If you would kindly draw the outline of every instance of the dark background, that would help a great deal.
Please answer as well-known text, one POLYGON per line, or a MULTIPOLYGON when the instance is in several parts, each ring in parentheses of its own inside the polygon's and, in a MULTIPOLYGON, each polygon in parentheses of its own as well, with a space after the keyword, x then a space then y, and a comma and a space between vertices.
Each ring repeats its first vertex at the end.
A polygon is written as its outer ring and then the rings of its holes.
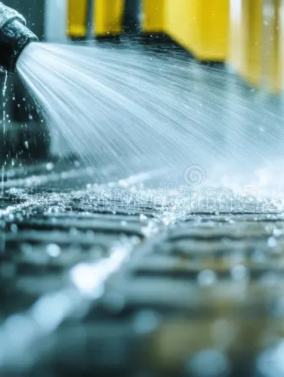
MULTIPOLYGON (((45 124, 41 122, 41 118, 38 114, 36 105, 30 97, 28 92, 24 87, 17 73, 13 74, 8 74, 6 96, 0 100, 0 119, 2 119, 3 109, 3 102, 6 101, 5 110, 11 121, 6 127, 6 134, 0 133, 0 161, 5 161, 10 162, 12 158, 26 159, 34 163, 36 160, 46 158, 49 150, 49 140, 47 129, 45 124), (30 114, 33 116, 33 120, 28 119, 30 114), (26 147, 28 141, 29 148, 26 147)), ((29 2, 22 0, 10 0, 3 3, 15 9, 26 18, 28 27, 38 36, 41 41, 44 37, 44 8, 45 0, 29 0, 29 2)), ((2 71, 0 74, 0 96, 2 96, 5 75, 2 71)))

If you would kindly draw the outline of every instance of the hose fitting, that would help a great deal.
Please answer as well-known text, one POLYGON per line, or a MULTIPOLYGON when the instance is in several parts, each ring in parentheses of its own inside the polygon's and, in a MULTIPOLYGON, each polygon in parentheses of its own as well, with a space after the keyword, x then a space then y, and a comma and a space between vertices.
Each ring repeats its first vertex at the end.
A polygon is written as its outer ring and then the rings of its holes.
POLYGON ((37 36, 26 27, 26 22, 23 16, 13 9, 6 6, 0 1, 0 66, 5 69, 11 72, 15 72, 17 60, 24 49, 29 43, 34 41, 38 41, 37 36))

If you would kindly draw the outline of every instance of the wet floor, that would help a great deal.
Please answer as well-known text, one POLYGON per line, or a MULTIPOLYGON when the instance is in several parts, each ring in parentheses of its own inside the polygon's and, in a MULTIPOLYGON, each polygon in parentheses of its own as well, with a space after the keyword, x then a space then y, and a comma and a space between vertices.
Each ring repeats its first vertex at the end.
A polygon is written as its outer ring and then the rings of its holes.
MULTIPOLYGON (((190 130, 206 131, 206 140, 193 136, 187 139, 192 158, 181 162, 180 171, 173 172, 182 177, 182 185, 174 190, 174 177, 159 170, 147 170, 127 176, 113 166, 89 166, 74 158, 67 162, 53 158, 40 163, 9 168, 5 166, 0 187, 0 298, 0 375, 18 377, 110 376, 277 377, 284 375, 284 295, 284 205, 282 196, 263 196, 261 184, 282 182, 283 120, 283 99, 263 94, 252 89, 224 67, 201 65, 189 59, 190 69, 181 72, 192 83, 187 105, 194 110, 186 120, 190 130), (242 183, 250 184, 235 192, 234 177, 242 183), (229 167, 231 175, 216 181, 215 171, 226 175, 229 167), (225 170, 219 169, 218 161, 223 163, 225 170)), ((54 154, 71 152, 58 140, 51 140, 54 154)), ((184 68, 188 61, 183 58, 181 63, 184 68)), ((160 59, 166 51, 159 49, 160 59)), ((184 54, 179 48, 174 54, 184 54)), ((138 49, 143 55, 145 46, 138 49)))
POLYGON ((52 162, 30 168, 21 174, 21 169, 10 171, 10 179, 4 184, 0 202, 1 231, 0 236, 1 264, 0 272, 1 320, 0 370, 2 376, 77 376, 81 375, 178 376, 214 377, 229 376, 279 376, 283 374, 283 352, 284 224, 283 207, 270 200, 247 203, 241 207, 229 198, 229 202, 216 203, 212 198, 210 205, 197 207, 189 196, 147 188, 147 174, 110 183, 90 183, 94 168, 79 168, 74 164, 68 168, 52 162))

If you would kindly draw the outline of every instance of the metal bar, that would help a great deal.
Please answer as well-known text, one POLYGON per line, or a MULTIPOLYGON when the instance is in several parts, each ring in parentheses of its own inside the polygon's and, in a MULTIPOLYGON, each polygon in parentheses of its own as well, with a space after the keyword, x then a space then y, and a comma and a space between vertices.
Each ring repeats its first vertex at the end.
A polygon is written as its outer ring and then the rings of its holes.
POLYGON ((141 4, 141 0, 125 0, 124 22, 124 30, 129 33, 136 33, 140 31, 140 22, 141 4))
POLYGON ((95 0, 88 0, 87 7, 87 38, 88 40, 92 40, 94 37, 94 18, 95 4, 95 0))

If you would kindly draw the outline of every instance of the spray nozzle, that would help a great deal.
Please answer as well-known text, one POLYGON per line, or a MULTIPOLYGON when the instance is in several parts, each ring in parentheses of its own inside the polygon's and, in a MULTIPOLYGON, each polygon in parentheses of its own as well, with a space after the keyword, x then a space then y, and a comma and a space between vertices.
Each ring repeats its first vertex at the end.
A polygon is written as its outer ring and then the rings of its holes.
POLYGON ((19 57, 24 48, 32 41, 39 41, 35 34, 26 27, 26 22, 23 16, 13 9, 4 5, 1 1, 0 3, 0 66, 7 70, 11 72, 15 72, 16 68, 16 64, 19 57))

